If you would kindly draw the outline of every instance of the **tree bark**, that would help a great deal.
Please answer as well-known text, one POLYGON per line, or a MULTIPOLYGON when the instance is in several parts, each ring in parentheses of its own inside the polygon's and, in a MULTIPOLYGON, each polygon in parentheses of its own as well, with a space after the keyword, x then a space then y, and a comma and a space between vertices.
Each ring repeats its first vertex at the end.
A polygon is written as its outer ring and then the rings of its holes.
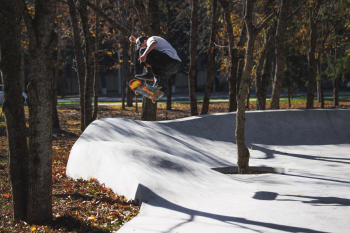
POLYGON ((32 20, 24 0, 16 0, 17 3, 25 22, 28 31, 29 43, 30 65, 28 91, 29 101, 29 157, 28 168, 29 166, 29 180, 28 185, 29 189, 28 198, 27 222, 31 224, 39 224, 52 220, 52 103, 53 93, 52 89, 53 81, 53 71, 52 67, 53 57, 53 52, 57 45, 57 36, 54 31, 56 12, 56 0, 37 0, 35 6, 35 16, 32 20))
MULTIPOLYGON (((238 52, 239 52, 238 48, 234 48, 235 46, 235 42, 233 33, 233 29, 231 17, 231 12, 230 7, 231 1, 227 0, 219 0, 220 3, 223 9, 225 18, 227 34, 229 39, 229 45, 230 67, 230 73, 228 78, 229 92, 229 112, 232 112, 237 110, 237 102, 236 98, 237 92, 237 72, 238 60, 239 60, 238 56, 238 52)), ((242 28, 243 30, 245 26, 243 22, 242 28)))
POLYGON ((172 105, 171 107, 172 101, 172 85, 173 81, 176 77, 176 74, 172 74, 171 76, 167 75, 167 105, 166 109, 168 110, 172 110, 172 105))
POLYGON ((211 31, 211 35, 208 54, 208 66, 207 75, 206 88, 203 102, 202 106, 201 115, 207 114, 209 110, 209 106, 210 96, 212 89, 212 82, 215 63, 214 51, 215 47, 215 39, 217 31, 216 30, 218 13, 217 15, 217 0, 212 0, 212 14, 211 31))
POLYGON ((265 47, 262 49, 261 54, 256 67, 255 85, 256 95, 257 100, 256 101, 256 110, 261 110, 262 107, 259 106, 263 105, 262 94, 262 72, 264 64, 264 62, 266 58, 267 47, 266 42, 266 38, 267 36, 265 34, 265 47))
POLYGON ((85 44, 85 88, 84 86, 85 91, 84 92, 85 96, 84 101, 85 105, 84 118, 85 128, 91 123, 93 119, 92 116, 93 118, 92 112, 93 114, 92 97, 93 75, 94 60, 92 56, 93 49, 92 48, 92 39, 91 34, 89 30, 89 22, 88 17, 87 6, 84 1, 80 0, 81 6, 80 14, 83 32, 84 36, 85 44))
POLYGON ((287 25, 287 18, 290 4, 291 0, 281 0, 281 3, 279 12, 277 29, 276 34, 276 67, 275 76, 273 84, 273 89, 271 99, 271 109, 280 109, 279 102, 282 86, 282 82, 285 66, 285 36, 287 25))
POLYGON ((265 38, 265 48, 263 64, 262 73, 260 77, 257 76, 256 85, 256 95, 257 99, 256 104, 256 109, 259 110, 265 110, 266 108, 266 99, 268 87, 271 78, 272 72, 274 51, 275 37, 276 32, 277 22, 274 22, 270 27, 265 38))
POLYGON ((191 7, 190 39, 189 47, 190 55, 190 61, 188 77, 189 91, 190 102, 191 114, 193 116, 198 115, 197 103, 196 94, 196 74, 197 68, 196 47, 197 36, 198 32, 197 33, 198 25, 198 8, 199 0, 192 0, 191 7))
POLYGON ((129 57, 128 52, 129 48, 129 44, 126 39, 122 42, 123 50, 122 52, 123 56, 122 73, 122 108, 125 109, 125 90, 129 80, 128 78, 129 76, 129 57))
POLYGON ((24 109, 22 96, 21 75, 21 33, 22 23, 20 14, 14 1, 10 0, 3 0, 0 5, 0 69, 3 82, 3 92, 4 96, 3 100, 2 109, 4 113, 6 124, 6 130, 8 150, 8 161, 9 175, 12 193, 12 201, 13 219, 26 221, 28 198, 28 170, 29 154, 26 136, 26 127, 24 109))
MULTIPOLYGON (((100 58, 99 53, 99 39, 100 41, 99 32, 99 21, 100 23, 99 17, 99 13, 97 10, 95 13, 95 44, 94 63, 94 80, 93 84, 94 96, 94 100, 93 115, 92 120, 96 120, 98 115, 98 94, 99 72, 100 74, 99 62, 100 58)), ((98 0, 95 0, 95 5, 98 5, 98 0)))
MULTIPOLYGON (((134 0, 134 5, 136 9, 139 16, 145 35, 149 36, 156 35, 160 35, 160 23, 158 23, 159 19, 158 10, 159 12, 159 5, 158 0, 147 0, 147 9, 142 0, 134 0)), ((156 121, 157 109, 157 103, 154 103, 149 99, 143 96, 143 100, 141 116, 141 120, 148 121, 156 121)))
POLYGON ((333 81, 333 106, 335 107, 339 106, 339 79, 337 78, 336 77, 333 81))
POLYGON ((317 66, 317 62, 315 52, 316 54, 317 38, 317 34, 316 15, 318 14, 322 0, 317 0, 314 8, 310 7, 309 13, 310 41, 310 47, 308 53, 309 78, 308 86, 307 91, 307 97, 306 108, 309 109, 313 109, 314 105, 314 95, 316 87, 317 66))
MULTIPOLYGON (((131 46, 130 50, 131 52, 130 60, 131 60, 130 68, 128 78, 128 83, 130 82, 132 78, 136 73, 135 74, 136 68, 136 64, 137 60, 136 59, 136 55, 135 46, 131 46)), ((134 93, 127 84, 127 105, 128 107, 132 107, 133 105, 133 97, 134 93)), ((132 35, 134 35, 135 21, 134 12, 132 12, 132 35)))
POLYGON ((85 105, 85 75, 83 57, 82 45, 80 37, 77 14, 76 13, 75 5, 73 0, 67 0, 68 2, 70 19, 71 19, 73 33, 74 41, 74 48, 76 64, 76 69, 78 78, 79 86, 80 105, 81 127, 81 131, 85 131, 85 123, 84 119, 85 105))
MULTIPOLYGON (((236 80, 237 78, 236 87, 236 93, 238 94, 242 78, 243 74, 243 70, 245 65, 245 55, 246 51, 243 49, 247 40, 247 28, 243 20, 241 33, 240 40, 237 45, 238 49, 238 56, 236 61, 235 62, 235 63, 237 67, 237 71, 236 80)), ((229 107, 229 111, 233 111, 235 110, 231 109, 231 104, 229 107)), ((234 88, 234 84, 232 82, 232 88, 234 88)), ((232 106, 234 107, 233 103, 232 106)), ((233 97, 228 97, 231 98, 233 97)))
POLYGON ((244 174, 248 173, 249 169, 249 159, 250 155, 249 151, 246 147, 245 142, 244 127, 245 129, 245 99, 249 87, 251 75, 253 67, 254 57, 253 55, 254 51, 254 46, 255 40, 258 35, 266 24, 271 20, 274 15, 273 13, 268 17, 257 27, 253 25, 253 21, 252 16, 253 12, 254 0, 247 0, 246 3, 245 24, 247 28, 248 38, 246 52, 246 60, 241 82, 240 81, 239 91, 237 97, 236 129, 235 133, 236 137, 236 141, 238 158, 237 164, 238 164, 238 174, 244 174))
MULTIPOLYGON (((53 90, 54 94, 53 99, 52 111, 53 129, 58 130, 60 129, 58 114, 57 109, 57 95, 58 79, 60 71, 61 65, 61 59, 62 41, 60 33, 61 28, 61 17, 59 17, 58 20, 58 27, 57 25, 58 38, 57 55, 56 64, 55 75, 53 85, 53 90)), ((60 13, 60 9, 61 5, 59 3, 58 8, 58 16, 60 13)))

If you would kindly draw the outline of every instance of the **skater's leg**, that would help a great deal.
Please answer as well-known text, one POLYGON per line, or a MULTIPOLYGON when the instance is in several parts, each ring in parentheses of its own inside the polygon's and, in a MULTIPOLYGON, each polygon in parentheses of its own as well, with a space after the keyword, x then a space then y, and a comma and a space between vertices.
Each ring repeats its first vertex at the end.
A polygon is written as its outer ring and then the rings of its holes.
MULTIPOLYGON (((152 67, 149 63, 145 62, 141 62, 141 66, 142 65, 146 67, 146 72, 143 72, 145 73, 135 75, 136 78, 148 81, 152 81, 153 79, 154 74, 153 71, 152 67)), ((142 55, 145 50, 145 48, 141 48, 140 53, 140 55, 141 53, 142 55)))
POLYGON ((153 86, 154 87, 158 89, 161 89, 162 87, 160 83, 160 76, 159 75, 155 75, 154 77, 154 81, 153 86))

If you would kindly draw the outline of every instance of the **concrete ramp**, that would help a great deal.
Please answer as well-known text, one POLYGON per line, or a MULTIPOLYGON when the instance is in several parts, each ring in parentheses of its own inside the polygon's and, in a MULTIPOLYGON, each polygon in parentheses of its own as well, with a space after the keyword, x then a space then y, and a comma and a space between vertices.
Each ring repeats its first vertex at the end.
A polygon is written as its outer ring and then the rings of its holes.
POLYGON ((235 140, 235 113, 209 115, 162 122, 144 122, 115 118, 103 119, 93 122, 85 131, 73 146, 67 166, 67 175, 73 178, 89 179, 94 177, 118 193, 135 200, 141 205, 141 213, 117 232, 349 232, 350 194, 350 110, 280 110, 278 111, 258 111, 246 112, 246 143, 251 152, 250 165, 262 171, 276 171, 280 173, 241 175, 227 175, 216 171, 232 171, 236 166, 237 158, 235 140))

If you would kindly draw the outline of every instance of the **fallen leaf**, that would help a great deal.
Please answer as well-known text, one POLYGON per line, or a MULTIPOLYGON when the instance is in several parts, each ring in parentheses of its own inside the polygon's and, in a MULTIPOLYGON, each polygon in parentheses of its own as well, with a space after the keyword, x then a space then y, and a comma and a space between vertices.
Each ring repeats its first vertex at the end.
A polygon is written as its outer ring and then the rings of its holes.
POLYGON ((88 220, 95 220, 97 218, 95 216, 92 216, 88 217, 88 220))
POLYGON ((3 197, 6 198, 11 198, 13 196, 10 194, 3 194, 3 197))

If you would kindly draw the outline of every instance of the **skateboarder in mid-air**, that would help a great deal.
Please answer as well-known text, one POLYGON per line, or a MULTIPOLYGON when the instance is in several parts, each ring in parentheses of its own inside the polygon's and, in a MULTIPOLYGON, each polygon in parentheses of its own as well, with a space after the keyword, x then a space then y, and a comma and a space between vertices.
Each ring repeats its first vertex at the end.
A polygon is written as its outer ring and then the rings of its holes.
POLYGON ((139 57, 138 59, 142 65, 146 67, 146 72, 142 74, 135 75, 136 78, 148 81, 154 80, 153 87, 161 89, 160 82, 160 77, 159 77, 161 73, 169 74, 173 74, 177 73, 180 68, 182 63, 175 49, 171 46, 169 42, 162 38, 157 36, 148 37, 142 36, 136 39, 133 35, 128 39, 132 42, 137 44, 137 49, 139 52, 139 57))

